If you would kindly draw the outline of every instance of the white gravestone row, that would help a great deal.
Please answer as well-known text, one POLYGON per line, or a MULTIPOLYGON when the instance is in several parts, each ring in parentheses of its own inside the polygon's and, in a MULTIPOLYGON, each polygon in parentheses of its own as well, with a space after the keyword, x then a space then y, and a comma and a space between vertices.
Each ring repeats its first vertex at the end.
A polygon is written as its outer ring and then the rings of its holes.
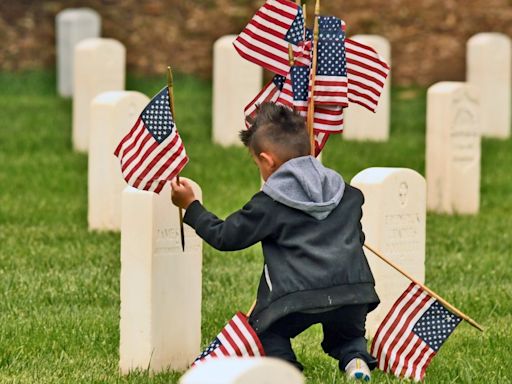
POLYGON ((478 88, 481 107, 481 123, 483 136, 505 139, 511 136, 511 108, 512 80, 511 39, 506 35, 498 33, 480 33, 467 40, 467 82, 478 88))
POLYGON ((121 194, 126 185, 121 172, 119 161, 113 154, 120 141, 132 128, 141 112, 149 102, 149 98, 141 93, 133 91, 113 91, 100 94, 94 98, 91 107, 91 121, 90 144, 88 160, 88 222, 90 230, 121 230, 121 194))
MULTIPOLYGON (((178 210, 171 202, 169 184, 158 195, 128 187, 124 190, 122 198, 121 263, 120 360, 120 371, 125 374, 134 369, 148 370, 155 372, 168 369, 185 370, 200 353, 201 332, 202 242, 193 229, 185 224, 185 252, 181 247, 178 210)), ((201 199, 201 191, 198 185, 191 181, 197 197, 201 199)))
POLYGON ((73 90, 74 49, 76 44, 81 41, 88 38, 96 38, 100 36, 101 26, 101 19, 97 12, 91 9, 85 8, 78 8, 74 9, 66 9, 57 14, 55 22, 56 32, 57 75, 57 87, 59 95, 66 97, 72 96, 73 90))
MULTIPOLYGON (((365 108, 357 104, 353 103, 345 111, 345 128, 343 134, 343 139, 352 140, 387 141, 389 137, 390 125, 390 100, 391 76, 388 76, 386 81, 375 113, 370 112, 365 108)), ((354 35, 351 39, 374 48, 389 65, 391 65, 391 46, 388 40, 383 37, 376 35, 354 35)))
POLYGON ((217 40, 214 45, 213 92, 213 142, 223 146, 242 145, 238 137, 239 131, 245 128, 244 119, 244 107, 260 92, 262 85, 262 68, 240 57, 233 46, 235 35, 228 35, 217 40))
MULTIPOLYGON (((363 210, 362 225, 366 238, 365 243, 385 257, 399 266, 422 284, 425 278, 426 205, 426 185, 425 180, 418 172, 404 168, 369 168, 360 172, 352 179, 351 184, 363 192, 365 199, 363 210)), ((395 301, 409 285, 410 281, 375 255, 365 248, 365 252, 376 282, 376 289, 381 301, 377 309, 369 314, 366 325, 367 334, 373 337, 378 327, 395 301)))
POLYGON ((427 202, 429 210, 439 213, 477 214, 479 210, 480 188, 480 163, 481 157, 480 140, 479 105, 476 89, 467 83, 455 82, 440 82, 429 88, 427 99, 426 175, 428 190, 427 202))
POLYGON ((180 379, 179 384, 286 384, 303 384, 305 381, 304 376, 295 368, 290 364, 274 358, 256 358, 234 358, 212 359, 205 362, 194 367, 190 370, 180 379))
POLYGON ((103 92, 124 90, 125 84, 125 69, 126 53, 125 48, 118 40, 101 38, 85 39, 75 46, 74 65, 73 117, 72 137, 73 149, 82 152, 87 152, 89 145, 89 134, 91 121, 90 106, 94 97, 103 92))

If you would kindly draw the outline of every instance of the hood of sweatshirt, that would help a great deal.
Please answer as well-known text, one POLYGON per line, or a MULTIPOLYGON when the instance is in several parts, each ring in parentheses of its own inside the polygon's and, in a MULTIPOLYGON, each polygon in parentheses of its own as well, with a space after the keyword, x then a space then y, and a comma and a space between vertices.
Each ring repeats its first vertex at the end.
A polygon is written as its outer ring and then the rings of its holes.
POLYGON ((276 201, 285 205, 302 211, 310 215, 319 220, 325 219, 339 204, 343 196, 345 188, 345 183, 342 177, 335 171, 325 167, 316 159, 311 156, 305 156, 292 159, 280 166, 277 171, 271 175, 263 186, 262 191, 276 201))

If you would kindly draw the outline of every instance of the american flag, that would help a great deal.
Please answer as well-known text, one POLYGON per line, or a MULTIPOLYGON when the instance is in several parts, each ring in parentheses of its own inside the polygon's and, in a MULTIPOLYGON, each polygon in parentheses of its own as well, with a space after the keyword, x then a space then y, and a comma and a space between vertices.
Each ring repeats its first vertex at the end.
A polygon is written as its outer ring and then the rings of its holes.
POLYGON ((279 75, 275 75, 274 77, 260 92, 244 109, 245 121, 247 128, 249 128, 252 120, 256 117, 257 111, 259 105, 265 102, 276 102, 284 85, 285 77, 279 75))
POLYGON ((136 188, 159 193, 167 182, 179 174, 188 161, 187 155, 181 139, 176 128, 170 109, 169 89, 165 87, 154 97, 142 112, 137 121, 128 134, 122 139, 114 153, 120 160, 123 177, 128 184, 136 188))
MULTIPOLYGON (((279 97, 276 103, 287 106, 298 111, 302 116, 307 117, 308 104, 310 68, 306 66, 292 66, 284 84, 279 97)), ((339 133, 343 131, 343 108, 340 106, 333 106, 321 105, 315 107, 313 128, 316 135, 322 133, 330 134, 333 133, 339 133)), ((321 135, 322 139, 316 141, 321 144, 319 150, 321 150, 327 139, 328 135, 321 135)))
POLYGON ((462 319, 445 308, 441 303, 431 296, 417 284, 411 283, 405 291, 395 303, 379 327, 372 343, 371 354, 378 359, 378 366, 382 371, 390 372, 399 377, 412 378, 417 381, 423 380, 426 369, 430 362, 444 342, 453 331, 462 319))
POLYGON ((265 356, 261 342, 253 329, 250 325, 246 316, 238 311, 212 342, 196 359, 192 364, 192 366, 196 365, 213 358, 224 357, 232 357, 236 356, 240 357, 253 356, 265 356))
POLYGON ((348 87, 348 95, 349 101, 359 104, 371 111, 375 112, 385 81, 389 74, 390 70, 389 66, 379 55, 374 49, 366 45, 347 38, 345 42, 347 65, 348 87))
POLYGON ((304 41, 304 36, 305 24, 302 9, 300 6, 289 0, 267 0, 265 4, 258 10, 249 23, 239 35, 233 43, 235 48, 241 56, 249 61, 259 65, 279 75, 286 76, 289 70, 289 44, 291 44, 294 51, 298 53, 300 50, 299 44, 304 41))
POLYGON ((347 63, 345 49, 345 42, 344 22, 336 17, 329 16, 319 18, 319 34, 317 56, 317 70, 315 82, 314 99, 316 105, 339 105, 343 107, 348 107, 347 84, 347 63))

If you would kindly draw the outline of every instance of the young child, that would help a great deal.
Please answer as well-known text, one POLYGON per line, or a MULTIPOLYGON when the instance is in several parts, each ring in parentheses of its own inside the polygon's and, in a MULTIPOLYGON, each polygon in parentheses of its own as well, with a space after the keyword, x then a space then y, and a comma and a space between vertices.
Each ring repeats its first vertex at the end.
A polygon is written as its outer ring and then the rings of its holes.
POLYGON ((184 180, 180 185, 172 181, 172 201, 177 206, 186 209, 184 219, 205 241, 218 250, 229 251, 244 249, 258 242, 263 245, 264 265, 258 289, 256 307, 248 319, 261 340, 266 355, 283 359, 303 370, 292 349, 290 340, 314 324, 323 324, 323 350, 339 362, 339 366, 349 377, 368 381, 377 361, 367 352, 365 333, 366 314, 378 305, 379 300, 374 288, 374 280, 362 248, 364 237, 360 221, 362 214, 363 195, 359 190, 345 183, 339 174, 323 165, 310 155, 310 142, 303 117, 285 107, 263 103, 251 128, 240 133, 242 142, 248 147, 265 183, 262 189, 240 210, 233 213, 224 221, 208 211, 195 197, 190 185, 184 180))

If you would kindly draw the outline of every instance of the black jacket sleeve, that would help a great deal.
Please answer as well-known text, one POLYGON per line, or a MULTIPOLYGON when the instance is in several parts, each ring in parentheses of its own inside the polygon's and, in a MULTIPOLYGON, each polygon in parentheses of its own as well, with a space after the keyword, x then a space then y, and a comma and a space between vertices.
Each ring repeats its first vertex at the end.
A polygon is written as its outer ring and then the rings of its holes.
POLYGON ((271 206, 274 202, 266 195, 261 192, 253 197, 241 210, 235 212, 229 216, 223 221, 209 211, 197 200, 192 203, 187 209, 184 218, 184 222, 194 228, 197 234, 213 247, 222 251, 232 251, 246 248, 258 242, 274 232, 274 221, 271 216, 271 206))

